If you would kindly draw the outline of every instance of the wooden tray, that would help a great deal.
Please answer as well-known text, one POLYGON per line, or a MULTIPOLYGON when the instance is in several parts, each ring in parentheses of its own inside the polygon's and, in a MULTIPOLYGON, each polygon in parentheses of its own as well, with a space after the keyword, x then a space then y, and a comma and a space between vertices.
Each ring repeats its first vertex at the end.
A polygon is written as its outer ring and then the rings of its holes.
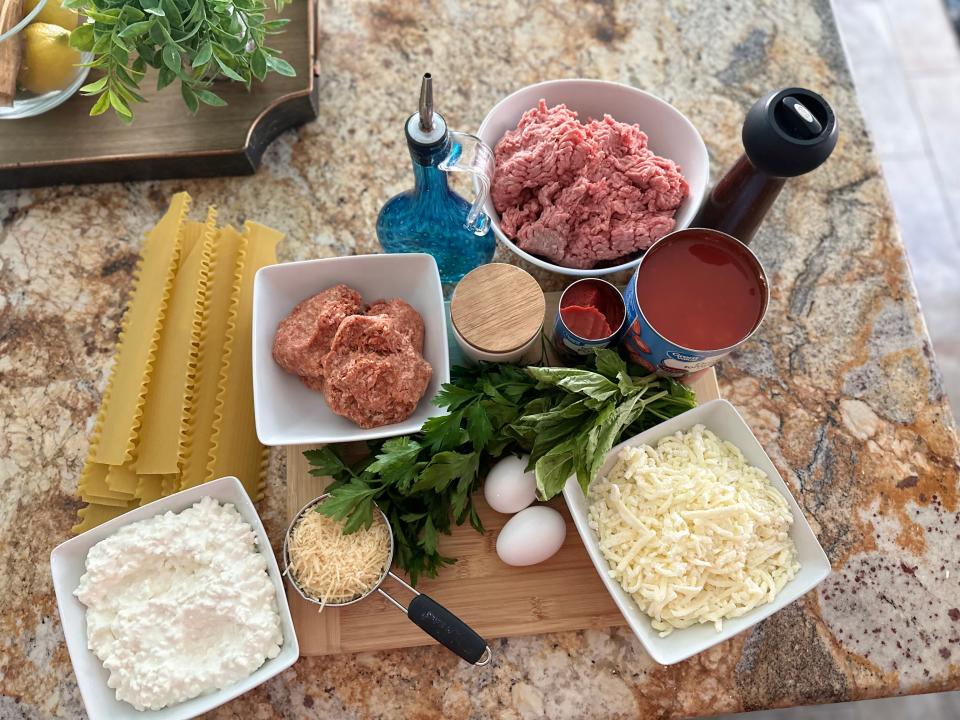
POLYGON ((154 76, 147 75, 142 93, 149 102, 136 105, 132 125, 126 126, 110 113, 97 117, 87 116, 94 99, 76 95, 55 109, 36 117, 0 121, 0 189, 59 184, 249 174, 256 171, 266 146, 284 130, 317 117, 318 85, 314 60, 316 55, 316 0, 298 0, 287 6, 282 15, 291 19, 284 32, 271 38, 271 43, 297 71, 293 79, 271 73, 263 83, 254 81, 249 93, 240 83, 216 82, 214 90, 229 103, 225 108, 201 107, 197 115, 191 115, 184 104, 176 83, 157 93, 154 76))
MULTIPOLYGON (((496 535, 510 517, 490 510, 481 493, 473 498, 486 532, 480 535, 467 524, 455 528, 451 536, 443 536, 440 543, 442 553, 459 559, 456 564, 441 571, 438 578, 421 580, 417 588, 437 600, 473 627, 484 639, 613 626, 626 624, 594 568, 561 496, 549 503, 564 515, 567 526, 566 540, 558 553, 542 564, 521 568, 506 566, 495 554, 496 535)), ((434 640, 409 621, 403 614, 376 592, 360 603, 343 608, 325 608, 322 613, 292 590, 287 591, 302 656, 381 650, 435 644, 434 640)), ((315 446, 292 446, 287 448, 287 514, 291 519, 302 506, 322 493, 330 478, 312 477, 302 452, 315 446)), ((720 397, 713 367, 691 376, 687 381, 701 403, 720 397)), ((560 293, 547 294, 547 327, 551 327, 560 293)), ((388 579, 385 588, 403 601, 405 592, 388 579)))

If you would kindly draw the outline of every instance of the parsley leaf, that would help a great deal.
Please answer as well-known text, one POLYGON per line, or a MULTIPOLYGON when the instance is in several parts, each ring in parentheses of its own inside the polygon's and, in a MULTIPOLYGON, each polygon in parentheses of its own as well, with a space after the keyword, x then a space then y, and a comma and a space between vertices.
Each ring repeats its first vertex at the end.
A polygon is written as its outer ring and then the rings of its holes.
POLYGON ((337 478, 343 474, 348 474, 353 477, 353 471, 344 463, 340 457, 332 447, 328 445, 321 448, 304 452, 306 458, 312 467, 310 474, 313 476, 323 477, 328 476, 337 478))
POLYGON ((428 419, 424 424, 422 428, 425 444, 429 446, 432 451, 436 452, 454 449, 466 441, 466 433, 461 427, 461 423, 464 413, 464 409, 459 409, 445 416, 435 416, 428 419))
POLYGON ((452 411, 480 396, 477 392, 468 388, 464 388, 452 383, 443 384, 440 391, 433 399, 431 403, 437 406, 452 411))
POLYGON ((493 437, 493 428, 490 419, 484 406, 480 403, 472 403, 466 412, 467 424, 467 432, 470 441, 474 448, 479 450, 483 450, 493 437))

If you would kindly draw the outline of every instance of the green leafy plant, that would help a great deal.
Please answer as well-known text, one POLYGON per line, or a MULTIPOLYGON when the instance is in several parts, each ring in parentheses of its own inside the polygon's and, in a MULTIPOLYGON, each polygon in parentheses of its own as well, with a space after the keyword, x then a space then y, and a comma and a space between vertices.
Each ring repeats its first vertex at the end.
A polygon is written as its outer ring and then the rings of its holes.
POLYGON ((448 413, 428 420, 419 433, 368 443, 369 454, 351 463, 342 448, 331 446, 305 453, 315 476, 332 476, 331 495, 317 510, 345 522, 346 533, 371 525, 374 503, 386 514, 395 535, 395 560, 415 584, 422 573, 433 577, 443 565, 455 562, 438 551, 439 535, 468 520, 479 533, 484 530, 471 500, 490 466, 502 455, 527 453, 530 457, 529 469, 535 470, 539 498, 544 501, 558 494, 569 477, 576 476, 585 490, 597 473, 607 453, 621 438, 631 436, 696 405, 693 393, 683 385, 627 365, 614 350, 601 350, 582 368, 526 367, 482 364, 474 368, 454 368, 453 378, 432 401, 448 413))
MULTIPOLYGON (((280 32, 290 20, 281 18, 266 20, 266 0, 65 0, 63 6, 75 9, 91 20, 71 32, 71 46, 94 55, 88 66, 102 70, 102 77, 82 87, 81 94, 98 97, 89 114, 98 116, 111 108, 125 123, 133 120, 132 105, 145 100, 138 90, 148 67, 157 69, 157 90, 178 81, 184 102, 191 112, 197 112, 200 104, 223 106, 227 103, 209 88, 215 79, 222 77, 250 86, 253 79, 263 80, 270 71, 287 76, 295 76, 294 68, 280 57, 280 52, 265 45, 268 36, 280 32)), ((274 0, 277 12, 291 0, 274 0)))

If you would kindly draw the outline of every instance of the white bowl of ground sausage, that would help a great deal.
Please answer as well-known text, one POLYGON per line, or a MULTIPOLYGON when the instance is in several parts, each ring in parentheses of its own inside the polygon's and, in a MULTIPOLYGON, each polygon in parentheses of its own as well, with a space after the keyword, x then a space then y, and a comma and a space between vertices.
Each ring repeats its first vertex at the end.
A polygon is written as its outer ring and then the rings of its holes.
POLYGON ((59 613, 68 650, 88 716, 92 720, 183 720, 203 714, 263 683, 294 664, 299 656, 299 648, 280 571, 262 523, 252 502, 240 482, 235 477, 225 477, 173 494, 132 510, 62 543, 51 554, 51 568, 59 613), (109 673, 88 646, 86 608, 74 595, 86 570, 86 559, 91 548, 126 526, 169 512, 180 513, 206 497, 234 505, 242 518, 255 534, 257 548, 266 561, 266 573, 274 590, 283 641, 278 654, 264 662, 247 677, 221 689, 156 710, 137 711, 131 704, 117 700, 114 690, 108 686, 109 673))
MULTIPOLYGON (((497 103, 484 119, 478 132, 479 137, 493 149, 507 131, 514 130, 525 112, 535 107, 542 98, 549 108, 562 103, 578 114, 578 119, 583 123, 609 115, 618 122, 638 125, 648 137, 648 147, 658 155, 672 160, 678 164, 689 185, 689 194, 677 209, 675 231, 689 226, 702 202, 709 178, 709 159, 706 147, 698 131, 680 111, 665 101, 647 92, 619 83, 587 79, 566 79, 543 82, 522 88, 497 103)), ((484 206, 496 236, 511 251, 536 266, 558 274, 580 277, 595 277, 635 268, 643 252, 610 266, 581 269, 561 266, 523 250, 503 233, 491 196, 484 206)))
MULTIPOLYGON (((417 432, 426 420, 444 411, 430 401, 450 378, 449 356, 443 294, 437 263, 432 256, 420 253, 402 253, 349 256, 277 264, 261 268, 254 280, 252 356, 255 422, 258 437, 264 445, 277 446, 365 441, 417 432), (413 413, 403 421, 366 429, 333 412, 321 393, 307 388, 298 377, 283 370, 274 359, 272 350, 279 323, 303 300, 341 282, 358 291, 366 305, 381 299, 401 298, 422 316, 425 331, 423 357, 432 367, 430 380, 413 413)), ((391 393, 391 387, 377 387, 378 392, 391 393)))

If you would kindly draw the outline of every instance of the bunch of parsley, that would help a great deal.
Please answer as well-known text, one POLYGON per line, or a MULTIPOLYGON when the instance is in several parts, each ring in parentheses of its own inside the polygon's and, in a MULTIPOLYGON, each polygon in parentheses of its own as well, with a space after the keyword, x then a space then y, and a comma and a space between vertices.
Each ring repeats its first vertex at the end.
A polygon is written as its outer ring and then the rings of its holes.
POLYGON ((386 514, 395 535, 395 561, 415 582, 422 573, 433 577, 442 566, 456 561, 438 553, 439 533, 449 534, 452 525, 469 521, 478 532, 484 531, 471 499, 492 463, 505 454, 528 454, 536 475, 538 496, 543 501, 558 494, 569 477, 576 475, 585 492, 609 451, 620 439, 637 433, 696 405, 692 391, 675 381, 640 372, 611 350, 601 350, 582 368, 528 367, 483 364, 474 368, 454 368, 452 379, 432 401, 448 413, 428 420, 419 433, 370 443, 367 455, 351 463, 342 447, 330 446, 305 453, 315 476, 331 476, 335 481, 327 488, 331 495, 317 510, 344 521, 346 533, 371 524, 375 503, 386 514))

